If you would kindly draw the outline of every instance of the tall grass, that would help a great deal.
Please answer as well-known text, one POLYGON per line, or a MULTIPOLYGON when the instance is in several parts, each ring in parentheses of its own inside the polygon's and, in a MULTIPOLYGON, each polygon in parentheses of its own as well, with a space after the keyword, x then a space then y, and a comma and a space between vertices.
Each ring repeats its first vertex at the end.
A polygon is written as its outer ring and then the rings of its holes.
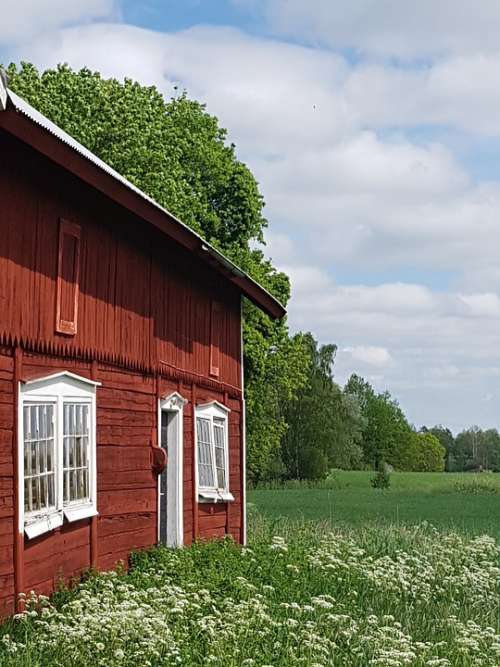
POLYGON ((434 667, 500 665, 500 546, 492 537, 470 537, 437 530, 427 525, 410 527, 378 525, 334 530, 325 522, 270 521, 251 513, 252 537, 250 546, 242 549, 229 540, 198 544, 182 550, 155 549, 134 555, 131 572, 91 576, 73 591, 52 602, 40 597, 28 601, 28 613, 4 627, 0 651, 0 664, 6 667, 34 665, 72 666, 159 665, 287 667, 293 665, 325 666, 410 665, 434 667))

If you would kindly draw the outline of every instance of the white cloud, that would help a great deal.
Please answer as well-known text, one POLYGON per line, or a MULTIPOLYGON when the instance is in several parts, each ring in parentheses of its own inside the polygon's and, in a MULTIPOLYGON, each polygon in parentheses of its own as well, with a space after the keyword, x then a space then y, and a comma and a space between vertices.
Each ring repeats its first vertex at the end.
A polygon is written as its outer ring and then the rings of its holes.
POLYGON ((66 60, 74 67, 88 66, 99 70, 108 76, 136 78, 144 83, 154 83, 169 95, 172 91, 172 83, 178 83, 187 88, 190 94, 206 102, 238 140, 241 150, 271 156, 281 153, 289 146, 299 150, 332 142, 344 136, 352 126, 350 115, 342 100, 341 85, 347 71, 345 60, 336 55, 250 37, 237 30, 226 28, 194 28, 175 34, 164 34, 120 24, 101 24, 68 29, 42 38, 20 48, 17 54, 30 57, 44 68, 66 60))
POLYGON ((354 347, 346 347, 341 351, 349 353, 354 361, 358 361, 368 365, 382 367, 387 365, 392 360, 389 352, 385 347, 367 346, 358 346, 354 347))
MULTIPOLYGON (((323 277, 323 290, 317 291, 318 275, 308 288, 305 283, 290 305, 291 326, 304 329, 314 320, 314 331, 322 341, 335 340, 339 346, 335 369, 337 380, 343 383, 353 371, 369 379, 378 391, 390 390, 400 401, 409 418, 418 425, 444 423, 456 431, 471 423, 479 423, 489 426, 499 425, 495 400, 483 401, 480 397, 497 394, 500 375, 500 348, 497 343, 500 326, 500 311, 496 305, 500 299, 498 295, 475 293, 465 294, 432 290, 424 286, 400 283, 394 284, 346 286, 336 285, 332 280, 326 288, 327 276, 323 277)), ((298 275, 308 275, 304 266, 298 275)))
POLYGON ((26 42, 32 35, 54 30, 73 23, 106 18, 117 14, 117 10, 115 0, 16 0, 16 2, 1 2, 0 7, 0 44, 5 43, 26 42))
POLYGON ((500 101, 500 50, 489 54, 478 53, 442 59, 425 68, 413 69, 404 69, 386 64, 362 64, 353 69, 346 82, 345 93, 348 106, 359 111, 361 121, 381 127, 407 127, 426 124, 453 126, 472 133, 496 136, 500 135, 500 120, 497 111, 500 101))
POLYGON ((500 298, 497 294, 491 293, 486 293, 484 294, 478 294, 460 295, 460 298, 467 307, 471 315, 481 317, 492 317, 496 318, 500 317, 500 298))
POLYGON ((238 0, 238 4, 257 7, 266 11, 271 26, 278 34, 297 37, 315 44, 321 44, 338 49, 351 48, 366 54, 378 56, 396 56, 407 59, 442 55, 448 53, 460 53, 481 50, 497 50, 500 27, 500 6, 496 0, 421 0, 414 2, 395 0, 335 0, 260 0, 238 0))

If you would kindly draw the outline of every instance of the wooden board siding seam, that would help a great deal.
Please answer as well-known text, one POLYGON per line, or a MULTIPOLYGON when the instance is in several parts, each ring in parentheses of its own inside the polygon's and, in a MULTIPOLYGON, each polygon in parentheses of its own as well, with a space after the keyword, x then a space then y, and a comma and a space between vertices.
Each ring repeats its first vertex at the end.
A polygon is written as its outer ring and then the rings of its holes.
POLYGON ((20 479, 18 428, 19 416, 19 384, 22 374, 23 350, 17 346, 14 350, 14 362, 13 385, 14 396, 13 405, 14 415, 12 445, 12 449, 14 472, 14 480, 13 507, 14 511, 13 522, 14 544, 14 577, 15 599, 15 607, 17 612, 23 611, 23 604, 19 594, 24 593, 24 533, 20 531, 20 517, 19 494, 20 484, 25 482, 20 479))
MULTIPOLYGON (((231 513, 230 509, 231 503, 226 501, 225 514, 226 514, 225 521, 225 530, 226 534, 229 534, 230 528, 230 523, 231 513)), ((227 433, 227 451, 226 455, 229 457, 231 449, 229 439, 229 418, 226 423, 227 433)), ((228 478, 226 481, 227 487, 230 491, 230 478, 229 461, 226 461, 228 478)), ((224 393, 224 398, 223 402, 226 407, 229 401, 229 396, 226 390, 224 393)))
POLYGON ((193 543, 198 537, 198 521, 197 472, 196 463, 197 465, 196 440, 196 385, 192 383, 191 390, 191 403, 192 425, 192 499, 193 521, 193 543))
MULTIPOLYGON (((90 567, 97 570, 98 563, 98 515, 91 517, 90 524, 90 567)), ((98 381, 98 363, 96 359, 93 359, 91 365, 91 379, 94 381, 98 381)), ((96 458, 97 456, 97 449, 98 445, 96 441, 96 458)), ((96 497, 96 507, 98 507, 98 501, 96 497)), ((97 460, 95 470, 98 471, 97 464, 97 460)), ((97 495, 99 492, 97 489, 97 495)))

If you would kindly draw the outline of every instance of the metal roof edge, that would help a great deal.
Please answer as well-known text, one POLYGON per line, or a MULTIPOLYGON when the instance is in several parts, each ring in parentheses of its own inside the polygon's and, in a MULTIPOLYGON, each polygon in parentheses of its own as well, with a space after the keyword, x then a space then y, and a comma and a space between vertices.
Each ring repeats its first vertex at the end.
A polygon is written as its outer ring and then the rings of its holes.
MULTIPOLYGON (((198 240, 202 251, 206 252, 219 264, 236 277, 237 281, 229 279, 246 296, 273 318, 278 319, 286 314, 285 308, 274 296, 196 232, 115 170, 28 103, 7 87, 4 87, 8 98, 15 109, 37 125, 44 129, 73 150, 127 188, 185 230, 189 235, 198 240)), ((8 104, 2 107, 0 102, 0 111, 5 110, 8 104)), ((0 90, 4 83, 0 77, 0 90)))

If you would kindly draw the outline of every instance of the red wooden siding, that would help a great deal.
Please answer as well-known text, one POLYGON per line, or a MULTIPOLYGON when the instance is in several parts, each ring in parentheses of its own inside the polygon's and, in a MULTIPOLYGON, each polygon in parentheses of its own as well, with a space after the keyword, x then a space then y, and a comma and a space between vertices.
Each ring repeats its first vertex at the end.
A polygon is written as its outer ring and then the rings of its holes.
POLYGON ((80 226, 61 219, 59 231, 59 241, 57 287, 56 324, 56 332, 64 334, 76 334, 77 326, 79 282, 80 264, 80 226))
POLYGON ((14 611, 14 503, 13 480, 13 454, 14 398, 13 389, 14 367, 13 357, 10 350, 0 347, 0 617, 14 611))
POLYGON ((0 198, 2 202, 0 246, 0 338, 10 335, 43 344, 47 350, 60 350, 66 355, 98 357, 101 361, 124 364, 149 371, 166 365, 189 374, 192 381, 199 376, 209 379, 210 365, 212 300, 215 294, 220 305, 219 366, 218 381, 230 387, 240 388, 239 294, 236 288, 226 285, 212 269, 195 262, 189 253, 118 206, 0 130, 0 198), (79 281, 75 273, 66 275, 65 258, 76 252, 79 245, 79 281), (81 229, 81 241, 74 236, 59 230, 61 217, 81 229), (58 302, 61 322, 54 328, 58 302), (56 299, 58 281, 60 285, 60 299, 56 299))
POLYGON ((242 516, 241 469, 241 387, 240 292, 209 267, 198 264, 186 250, 9 135, 0 129, 0 448, 0 616, 13 612, 16 587, 50 593, 60 578, 76 577, 93 563, 105 570, 128 558, 130 551, 154 545, 157 540, 157 479, 152 470, 151 448, 157 445, 158 398, 176 391, 189 401, 184 408, 183 495, 184 542, 228 534, 241 541, 242 516), (15 470, 18 375, 24 380, 66 370, 101 382, 97 390, 97 508, 100 516, 69 524, 31 540, 19 534, 16 518, 15 470), (230 504, 198 504, 195 493, 193 406, 216 400, 230 407, 229 424, 230 490, 236 499, 230 504), (22 365, 17 361, 22 350, 22 365))
MULTIPOLYGON (((126 565, 130 551, 151 546, 157 542, 157 477, 152 473, 150 451, 157 438, 157 392, 164 396, 176 391, 189 398, 192 386, 160 377, 158 386, 153 376, 129 372, 106 365, 99 365, 93 371, 102 384, 97 390, 97 467, 98 473, 97 564, 100 569, 109 569, 122 560, 126 565)), ((229 418, 229 443, 230 489, 236 500, 230 504, 197 504, 197 530, 194 534, 193 509, 192 443, 193 413, 191 402, 184 409, 184 542, 189 545, 194 538, 203 539, 230 534, 239 542, 242 515, 240 477, 241 453, 240 422, 240 399, 224 397, 224 393, 198 387, 196 394, 198 404, 213 400, 226 401, 231 410, 229 418)), ((85 519, 62 527, 32 540, 24 539, 24 581, 26 589, 46 593, 53 591, 59 580, 74 578, 91 565, 91 520, 85 519)), ((0 347, 0 520, 0 616, 13 612, 14 587, 13 537, 15 533, 12 474, 13 462, 13 351, 0 347)), ((23 363, 23 374, 26 379, 42 376, 65 369, 86 377, 92 377, 92 365, 77 360, 57 359, 25 352, 23 363)))
POLYGON ((220 357, 221 335, 222 309, 220 304, 216 301, 212 301, 211 308, 211 322, 210 345, 210 375, 217 377, 219 376, 220 357))

